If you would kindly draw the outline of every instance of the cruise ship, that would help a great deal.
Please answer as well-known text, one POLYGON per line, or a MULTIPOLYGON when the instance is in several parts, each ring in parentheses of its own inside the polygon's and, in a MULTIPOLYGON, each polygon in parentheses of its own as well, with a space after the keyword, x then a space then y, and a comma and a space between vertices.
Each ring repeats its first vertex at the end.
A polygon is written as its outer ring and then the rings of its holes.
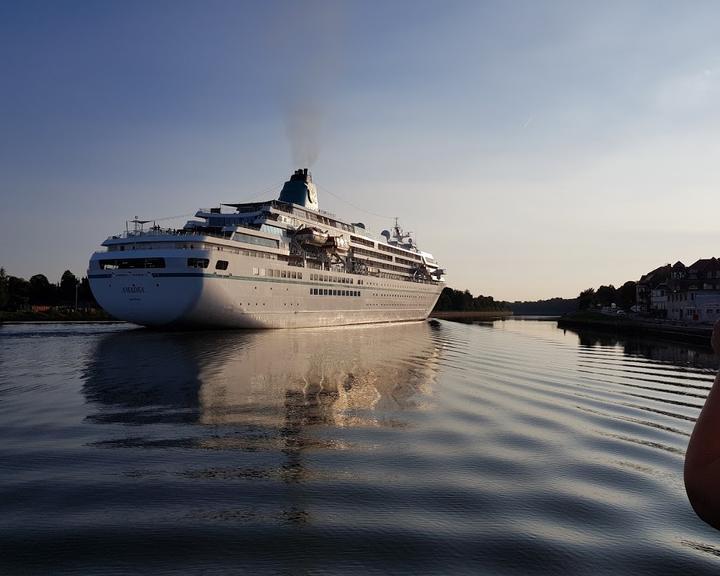
POLYGON ((277 200, 231 204, 201 210, 181 229, 166 229, 136 217, 122 234, 111 236, 102 243, 103 249, 92 254, 87 275, 96 301, 115 318, 151 327, 298 328, 422 320, 429 316, 445 284, 444 271, 430 253, 420 250, 398 224, 374 239, 362 223, 345 222, 319 208, 317 190, 308 169, 298 169, 284 185, 277 200))

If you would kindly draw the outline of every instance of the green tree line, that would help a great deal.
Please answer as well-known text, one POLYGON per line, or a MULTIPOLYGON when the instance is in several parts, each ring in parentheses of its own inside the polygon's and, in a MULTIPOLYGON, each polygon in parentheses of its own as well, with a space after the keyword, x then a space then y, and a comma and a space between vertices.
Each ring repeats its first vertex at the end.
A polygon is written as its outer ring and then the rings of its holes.
POLYGON ((33 305, 64 306, 73 306, 77 303, 79 307, 98 307, 90 289, 89 283, 86 277, 79 279, 68 269, 64 272, 59 283, 51 283, 45 275, 37 274, 28 279, 8 275, 4 268, 0 268, 0 310, 13 311, 26 309, 33 305))
POLYGON ((612 284, 607 286, 603 285, 596 289, 590 288, 582 291, 577 298, 579 310, 587 310, 593 308, 614 305, 626 311, 636 304, 636 282, 630 281, 624 283, 621 287, 615 288, 612 284))
POLYGON ((507 309, 504 303, 497 301, 491 296, 475 296, 468 290, 463 291, 445 287, 440 296, 434 309, 436 311, 482 311, 505 310, 507 309))
POLYGON ((513 315, 561 315, 577 311, 578 307, 577 297, 570 299, 557 297, 543 300, 531 301, 523 301, 505 302, 506 307, 513 311, 513 315))

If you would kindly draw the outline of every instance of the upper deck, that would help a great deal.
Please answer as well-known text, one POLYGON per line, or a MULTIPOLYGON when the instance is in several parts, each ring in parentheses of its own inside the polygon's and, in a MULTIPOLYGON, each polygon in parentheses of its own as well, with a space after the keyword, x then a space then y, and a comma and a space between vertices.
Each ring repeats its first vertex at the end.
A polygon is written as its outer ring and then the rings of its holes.
MULTIPOLYGON (((319 263, 327 269, 362 270, 399 279, 417 279, 424 277, 434 282, 442 280, 442 273, 432 255, 417 248, 410 237, 403 234, 396 222, 392 237, 389 231, 384 231, 381 239, 372 238, 362 223, 348 223, 318 208, 316 195, 314 201, 301 205, 281 200, 240 203, 223 203, 219 207, 198 210, 194 216, 200 220, 189 220, 182 229, 161 228, 157 224, 145 229, 149 221, 132 220, 133 228, 126 227, 125 232, 107 238, 103 244, 109 251, 162 248, 194 248, 199 241, 229 248, 236 247, 258 251, 289 259, 302 266, 311 261, 311 268, 319 263), (302 241, 300 234, 307 231, 327 241, 326 245, 302 241), (223 212, 223 206, 234 208, 234 212, 223 212)), ((298 190, 293 188, 294 197, 298 197, 298 190)))

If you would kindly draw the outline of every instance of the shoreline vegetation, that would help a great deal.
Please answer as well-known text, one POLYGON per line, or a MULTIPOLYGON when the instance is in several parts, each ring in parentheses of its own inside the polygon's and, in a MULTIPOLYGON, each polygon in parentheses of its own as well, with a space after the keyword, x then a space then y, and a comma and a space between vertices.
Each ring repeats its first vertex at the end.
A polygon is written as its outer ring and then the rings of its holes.
POLYGON ((431 318, 442 319, 463 322, 500 319, 512 316, 513 312, 503 302, 495 301, 492 296, 475 296, 468 290, 461 291, 446 286, 441 293, 436 305, 430 315, 431 318))
POLYGON ((7 274, 4 268, 0 268, 0 323, 25 322, 79 322, 88 321, 107 322, 116 320, 99 307, 92 294, 87 277, 78 278, 68 270, 63 273, 58 283, 51 283, 45 275, 37 274, 27 280, 7 274))

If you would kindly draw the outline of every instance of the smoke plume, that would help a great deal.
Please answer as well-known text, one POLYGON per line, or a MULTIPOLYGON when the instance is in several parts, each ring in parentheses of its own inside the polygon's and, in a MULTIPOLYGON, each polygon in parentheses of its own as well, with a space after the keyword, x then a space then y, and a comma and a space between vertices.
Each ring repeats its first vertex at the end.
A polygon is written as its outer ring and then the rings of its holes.
POLYGON ((343 15, 341 5, 333 0, 308 0, 301 2, 287 2, 278 12, 278 34, 274 35, 275 48, 279 50, 283 97, 282 102, 285 127, 291 150, 294 167, 312 167, 319 157, 323 136, 339 74, 343 32, 343 15))
POLYGON ((290 101, 285 112, 285 121, 286 131, 290 144, 294 167, 313 167, 320 153, 321 136, 325 119, 320 102, 298 95, 295 99, 290 101))

